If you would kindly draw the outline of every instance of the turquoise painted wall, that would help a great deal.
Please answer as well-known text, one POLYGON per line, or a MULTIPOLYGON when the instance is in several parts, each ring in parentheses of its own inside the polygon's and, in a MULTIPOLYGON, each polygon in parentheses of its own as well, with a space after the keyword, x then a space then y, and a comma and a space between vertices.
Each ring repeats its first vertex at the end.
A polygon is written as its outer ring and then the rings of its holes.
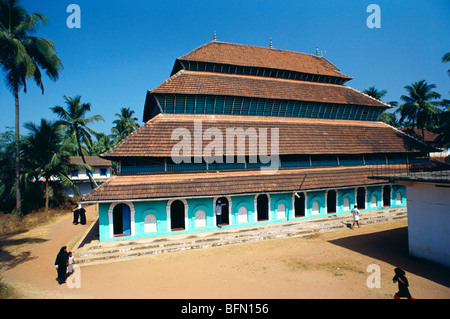
MULTIPOLYGON (((183 200, 187 205, 187 214, 185 220, 185 230, 171 231, 167 216, 168 200, 134 202, 129 205, 134 216, 134 233, 130 236, 111 236, 112 229, 109 223, 108 211, 117 203, 99 203, 99 228, 100 238, 102 242, 178 234, 218 230, 214 213, 215 198, 196 198, 183 200), (145 219, 150 213, 155 217, 156 223, 146 227, 145 219), (196 220, 196 214, 200 215, 204 212, 205 220, 196 220)), ((302 217, 294 217, 292 198, 293 193, 267 194, 269 198, 269 220, 258 222, 255 204, 256 195, 231 196, 231 209, 229 215, 229 225, 224 228, 234 228, 281 222, 297 219, 306 219, 327 216, 325 191, 306 192, 306 215, 302 217), (318 202, 318 213, 313 215, 313 208, 314 202, 318 202), (285 214, 281 217, 277 212, 284 204, 285 214)), ((337 189, 337 212, 332 215, 349 214, 355 203, 355 189, 337 189), (347 198, 348 200, 348 210, 343 209, 347 198)), ((383 209, 382 192, 382 186, 366 187, 366 207, 363 211, 383 209), (373 206, 371 200, 374 195, 376 200, 373 206)), ((393 185, 391 195, 391 207, 406 207, 406 188, 399 185, 393 185), (396 194, 400 194, 399 200, 396 194)))

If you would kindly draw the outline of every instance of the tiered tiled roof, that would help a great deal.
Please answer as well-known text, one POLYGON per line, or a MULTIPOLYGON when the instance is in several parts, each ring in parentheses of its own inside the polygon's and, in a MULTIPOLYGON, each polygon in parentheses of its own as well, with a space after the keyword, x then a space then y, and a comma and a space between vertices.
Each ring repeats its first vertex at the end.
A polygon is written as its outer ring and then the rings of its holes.
MULTIPOLYGON (((159 114, 138 129, 112 149, 100 156, 110 159, 128 157, 171 157, 172 148, 179 142, 179 138, 171 140, 172 132, 178 128, 186 128, 191 134, 191 146, 194 151, 194 121, 201 121, 202 132, 211 127, 219 129, 223 136, 224 149, 227 129, 236 128, 248 129, 254 128, 257 134, 262 127, 267 129, 267 142, 268 152, 270 152, 270 137, 271 129, 278 128, 279 132, 279 155, 302 154, 363 154, 386 153, 425 152, 433 151, 434 149, 394 128, 382 122, 301 118, 277 117, 220 115, 159 114)), ((212 141, 204 140, 202 149, 212 141)), ((246 153, 250 149, 247 144, 246 153)))
POLYGON ((369 178, 371 167, 336 167, 334 168, 285 169, 273 174, 261 174, 259 170, 216 172, 140 175, 125 175, 115 176, 95 189, 85 197, 84 201, 132 200, 154 198, 175 198, 180 197, 211 196, 245 194, 252 194, 264 192, 284 192, 330 188, 336 188, 385 183, 369 178))
POLYGON ((376 106, 386 108, 391 107, 380 101, 370 97, 349 87, 341 85, 321 83, 275 78, 268 78, 256 76, 216 73, 211 72, 191 71, 181 70, 175 75, 171 77, 159 86, 148 92, 151 93, 186 94, 234 96, 286 100, 294 100, 312 102, 352 105, 376 106))
MULTIPOLYGON (((352 119, 377 120, 379 115, 386 109, 392 107, 342 84, 352 78, 341 73, 338 68, 323 57, 290 51, 253 46, 212 41, 195 49, 189 53, 177 59, 170 78, 156 88, 147 92, 144 113, 144 122, 161 112, 173 113, 236 114, 234 110, 225 110, 221 108, 199 108, 195 111, 187 107, 186 100, 183 107, 165 107, 163 97, 170 96, 177 96, 177 102, 183 97, 207 96, 211 98, 222 97, 230 97, 284 101, 292 101, 304 103, 320 103, 330 107, 336 104, 363 107, 365 113, 374 112, 370 117, 363 118, 357 117, 352 119)), ((299 113, 290 113, 274 114, 265 112, 260 114, 274 116, 309 116, 299 113)), ((244 104, 238 114, 244 115, 250 114, 248 105, 244 104)), ((336 117, 347 118, 341 114, 336 117)), ((315 117, 321 115, 311 115, 315 117)))
POLYGON ((325 75, 342 78, 348 80, 352 78, 341 73, 338 68, 323 57, 296 52, 248 45, 235 44, 216 41, 212 41, 195 49, 182 57, 178 58, 178 61, 186 61, 205 62, 243 66, 266 68, 299 72, 308 74, 325 75))

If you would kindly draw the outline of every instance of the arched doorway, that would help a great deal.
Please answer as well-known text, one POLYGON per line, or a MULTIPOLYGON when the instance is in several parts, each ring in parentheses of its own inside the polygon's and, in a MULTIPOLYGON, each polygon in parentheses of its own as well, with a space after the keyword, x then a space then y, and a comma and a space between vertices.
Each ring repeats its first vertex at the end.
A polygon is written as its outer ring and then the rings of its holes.
POLYGON ((388 185, 387 185, 383 187, 383 205, 384 207, 388 207, 391 206, 391 187, 388 185))
POLYGON ((365 209, 366 201, 366 191, 364 187, 359 187, 357 190, 357 205, 358 209, 365 209))
POLYGON ((131 215, 130 208, 128 205, 124 204, 119 204, 114 207, 113 212, 113 232, 114 236, 129 235, 131 235, 131 215))
POLYGON ((269 212, 268 197, 266 194, 262 194, 257 197, 257 220, 260 221, 269 220, 269 212))
POLYGON ((336 213, 336 191, 334 190, 329 190, 327 194, 327 213, 336 213))
POLYGON ((294 201, 295 213, 295 217, 304 217, 305 215, 305 196, 303 192, 299 193, 297 193, 296 192, 294 201))
POLYGON ((215 204, 217 205, 218 201, 219 203, 219 200, 222 206, 222 220, 220 225, 229 225, 229 202, 227 198, 225 197, 221 197, 217 199, 215 204))
POLYGON ((185 207, 184 203, 180 200, 176 200, 171 203, 170 210, 171 229, 172 231, 177 230, 184 230, 185 228, 185 207))

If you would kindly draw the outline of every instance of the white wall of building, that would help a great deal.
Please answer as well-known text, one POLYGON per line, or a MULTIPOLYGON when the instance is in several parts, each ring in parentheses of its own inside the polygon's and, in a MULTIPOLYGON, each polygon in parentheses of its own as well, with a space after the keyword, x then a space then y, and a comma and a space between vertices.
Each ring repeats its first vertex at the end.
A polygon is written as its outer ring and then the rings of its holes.
POLYGON ((420 183, 414 182, 407 186, 408 231, 409 241, 409 253, 413 256, 427 259, 450 267, 450 187, 437 187, 432 183, 420 183))

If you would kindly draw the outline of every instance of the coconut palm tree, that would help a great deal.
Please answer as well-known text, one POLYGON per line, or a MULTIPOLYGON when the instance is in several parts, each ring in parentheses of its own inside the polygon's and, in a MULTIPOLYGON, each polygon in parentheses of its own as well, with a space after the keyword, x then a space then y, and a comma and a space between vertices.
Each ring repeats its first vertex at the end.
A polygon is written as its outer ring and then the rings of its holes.
POLYGON ((379 121, 383 122, 394 127, 401 127, 401 125, 400 121, 398 121, 395 114, 388 112, 384 111, 386 112, 383 112, 379 119, 379 121))
POLYGON ((99 133, 97 136, 97 141, 95 141, 91 150, 90 155, 95 155, 93 156, 99 155, 107 151, 113 147, 114 146, 114 142, 112 138, 112 135, 107 135, 104 133, 99 133))
MULTIPOLYGON (((442 58, 442 62, 446 63, 449 62, 450 62, 450 52, 446 53, 442 58)), ((448 71, 449 77, 450 75, 450 68, 448 71)))
POLYGON ((21 220, 22 214, 19 182, 20 168, 20 150, 19 146, 20 124, 19 90, 23 89, 25 93, 27 89, 26 80, 32 78, 44 94, 44 89, 42 78, 41 69, 45 70, 48 77, 52 80, 56 81, 63 66, 61 61, 56 54, 56 50, 53 42, 49 40, 34 36, 40 25, 46 23, 47 19, 43 14, 39 13, 28 14, 17 0, 0 0, 0 66, 6 76, 6 86, 11 91, 14 96, 15 102, 15 135, 16 139, 15 148, 16 208, 18 219, 21 220))
POLYGON ((371 87, 369 87, 369 89, 362 90, 364 91, 362 92, 376 99, 381 100, 382 98, 387 92, 386 90, 382 90, 380 91, 373 86, 371 87))
POLYGON ((437 117, 443 111, 439 106, 443 103, 440 101, 436 101, 442 96, 433 90, 436 86, 433 84, 429 84, 424 80, 413 83, 404 87, 408 93, 408 95, 403 95, 399 98, 406 103, 401 104, 397 111, 401 114, 400 122, 406 119, 411 121, 413 127, 416 127, 422 131, 422 141, 425 141, 425 135, 424 133, 425 129, 430 128, 437 122, 437 117))
POLYGON ((135 112, 129 108, 121 107, 120 113, 116 113, 115 116, 119 118, 113 121, 114 126, 111 130, 115 139, 115 143, 119 142, 126 137, 136 129, 140 126, 136 121, 139 120, 135 117, 132 116, 135 112))
MULTIPOLYGON (((97 135, 99 133, 88 127, 88 124, 101 120, 104 120, 102 116, 98 115, 94 115, 86 118, 86 114, 91 110, 91 103, 81 103, 81 96, 76 96, 75 98, 64 96, 66 108, 59 106, 49 108, 61 119, 58 122, 66 132, 66 138, 67 138, 77 145, 77 151, 84 164, 87 165, 83 152, 82 143, 91 149, 93 144, 91 134, 97 135)), ((92 189, 98 186, 92 176, 90 170, 87 170, 88 175, 92 189)))
POLYGON ((79 190, 69 177, 69 172, 74 168, 69 162, 69 154, 62 149, 63 136, 60 133, 60 128, 56 122, 52 122, 42 119, 39 127, 31 122, 25 124, 25 127, 31 132, 25 138, 25 142, 23 148, 23 157, 24 165, 27 169, 29 173, 29 178, 33 178, 34 182, 44 181, 45 185, 45 206, 48 212, 50 183, 53 181, 57 181, 66 187, 74 189, 76 195, 80 196, 79 190))

